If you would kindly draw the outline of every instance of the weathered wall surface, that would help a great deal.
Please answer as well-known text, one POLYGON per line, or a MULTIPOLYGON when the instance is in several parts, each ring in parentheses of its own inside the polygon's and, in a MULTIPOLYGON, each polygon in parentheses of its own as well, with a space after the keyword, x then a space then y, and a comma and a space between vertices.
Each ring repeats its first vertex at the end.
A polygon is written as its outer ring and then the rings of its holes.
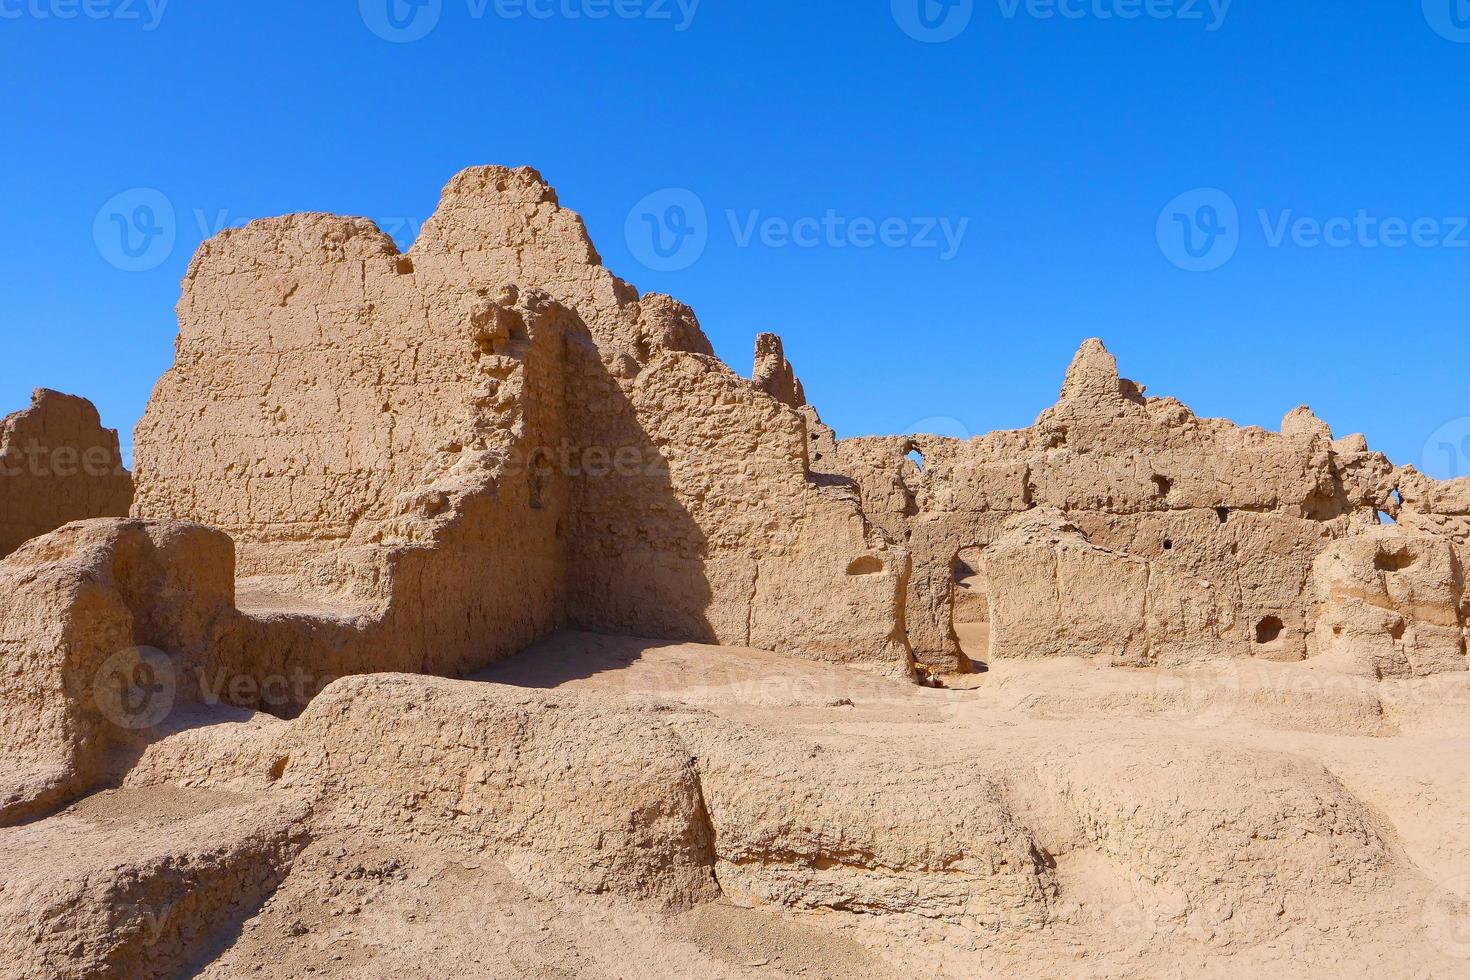
POLYGON ((1455 546, 1448 538, 1387 526, 1366 534, 1337 542, 1319 556, 1314 567, 1319 601, 1316 635, 1319 651, 1356 662, 1359 672, 1378 677, 1419 677, 1466 669, 1466 622, 1465 563, 1455 546))
MULTIPOLYGON (((579 216, 560 208, 555 194, 534 171, 476 168, 455 177, 412 253, 417 268, 474 287, 507 280, 532 283, 578 313, 591 341, 568 346, 570 442, 555 454, 568 462, 575 500, 569 525, 568 618, 576 626, 645 635, 746 645, 901 670, 909 657, 899 621, 907 555, 867 528, 855 499, 820 486, 809 474, 806 418, 758 373, 756 384, 741 378, 716 358, 691 309, 665 296, 644 295, 604 269, 579 216)), ((799 388, 789 365, 784 367, 792 389, 799 388)))
POLYGON ((463 438, 474 406, 493 395, 496 343, 510 340, 487 294, 456 287, 425 288, 391 239, 365 220, 301 214, 229 230, 201 246, 185 280, 176 363, 159 383, 137 434, 138 516, 166 519, 185 515, 229 532, 239 543, 242 574, 288 573, 351 538, 360 525, 391 518, 399 496, 419 486, 431 459, 463 438))
MULTIPOLYGON (((798 385, 776 342, 777 376, 754 384, 716 360, 691 310, 666 297, 644 296, 603 269, 581 222, 533 171, 477 168, 456 176, 408 255, 365 220, 308 215, 256 223, 207 242, 191 267, 180 311, 179 353, 138 430, 139 517, 191 519, 221 527, 237 539, 243 576, 289 576, 277 590, 373 602, 431 583, 439 565, 390 582, 356 546, 373 540, 437 467, 473 472, 485 459, 477 408, 511 401, 494 376, 500 334, 488 302, 512 282, 535 286, 572 315, 562 326, 558 417, 516 433, 535 464, 524 478, 540 496, 524 547, 563 562, 559 617, 583 627, 772 648, 903 671, 909 659, 900 619, 907 555, 865 524, 854 493, 824 486, 809 474, 807 416, 795 407, 798 385)), ((456 603, 524 583, 509 569, 490 564, 449 591, 456 603)), ((505 553, 494 546, 484 557, 498 564, 505 553)))
POLYGON ((918 656, 949 667, 961 662, 960 643, 951 618, 956 590, 968 597, 987 592, 987 618, 1001 606, 1009 613, 970 649, 979 657, 1063 652, 1033 629, 1008 634, 1029 598, 1026 592, 997 596, 997 589, 1060 589, 1083 623, 1107 607, 1115 610, 1111 642, 1072 644, 1073 655, 1111 654, 1128 663, 1172 663, 1212 653, 1254 655, 1287 660, 1307 657, 1317 614, 1312 562, 1336 540, 1377 525, 1376 511, 1386 506, 1393 467, 1356 436, 1338 440, 1304 408, 1291 413, 1279 434, 1196 416, 1173 398, 1147 398, 1140 386, 1119 377, 1113 357, 1096 341, 1087 342, 1073 361, 1060 400, 1029 428, 965 441, 926 436, 841 441, 836 468, 860 481, 866 513, 912 549, 915 568, 906 610, 910 637, 918 656), (1071 526, 1065 541, 1029 551, 1013 540, 992 555, 1012 519, 1039 507, 1060 513, 1071 526), (1043 563, 1021 576, 1013 566, 1023 560, 1043 563), (904 455, 914 449, 922 455, 922 469, 904 455), (1107 566, 1089 572, 1074 561, 1107 566))
POLYGON ((97 410, 88 400, 40 388, 33 393, 31 406, 0 420, 0 558, 12 552, 24 542, 73 521, 102 517, 123 517, 128 514, 133 494, 132 480, 123 465, 117 431, 103 428, 97 410))

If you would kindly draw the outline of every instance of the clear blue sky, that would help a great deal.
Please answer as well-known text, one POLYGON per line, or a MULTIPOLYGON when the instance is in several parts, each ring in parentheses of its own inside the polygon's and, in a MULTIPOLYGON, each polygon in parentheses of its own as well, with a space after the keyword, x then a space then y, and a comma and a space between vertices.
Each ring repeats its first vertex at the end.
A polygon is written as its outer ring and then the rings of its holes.
MULTIPOLYGON (((643 289, 668 292, 694 305, 721 355, 746 374, 755 332, 780 332, 812 398, 842 435, 902 432, 916 425, 973 432, 1026 425, 1054 398, 1068 359, 1083 337, 1103 336, 1128 375, 1205 413, 1274 428, 1287 409, 1307 401, 1341 434, 1363 430, 1375 447, 1448 476, 1470 472, 1470 25, 1470 0, 1381 1, 1173 0, 922 0, 782 0, 497 0, 402 0, 256 1, 0 0, 0 165, 11 244, 0 274, 0 315, 9 356, 0 362, 0 409, 20 408, 41 384, 93 397, 108 424, 130 431, 172 353, 178 284, 194 247, 222 223, 306 209, 379 217, 406 247, 455 170, 477 163, 534 164, 585 217, 608 266, 643 289), (669 188, 686 189, 704 213, 700 253, 663 260, 650 247, 638 202, 669 188), (122 231, 153 250, 133 259, 120 249, 122 231), (1333 244, 1319 244, 1304 218, 1327 225, 1333 244)), ((656 223, 671 218, 668 193, 654 197, 656 223)))

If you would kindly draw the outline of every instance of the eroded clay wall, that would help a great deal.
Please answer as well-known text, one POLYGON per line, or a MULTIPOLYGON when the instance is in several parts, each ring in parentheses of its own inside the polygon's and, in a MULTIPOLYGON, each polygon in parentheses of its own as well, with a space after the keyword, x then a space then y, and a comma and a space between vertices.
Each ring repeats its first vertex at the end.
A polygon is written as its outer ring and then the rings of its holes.
POLYGON ((73 521, 101 517, 127 516, 133 497, 132 480, 123 464, 117 431, 103 428, 96 408, 88 400, 40 388, 33 393, 31 406, 0 420, 0 558, 12 552, 24 542, 73 521))
POLYGON ((908 653, 900 620, 908 556, 865 523, 855 493, 822 485, 807 469, 808 415, 732 372, 715 358, 691 310, 664 296, 643 296, 605 270, 582 225, 534 171, 478 167, 454 178, 416 245, 404 256, 370 222, 312 214, 256 223, 208 242, 192 264, 181 303, 179 353, 138 430, 140 517, 191 519, 223 528, 239 541, 240 573, 250 579, 285 578, 278 591, 404 601, 401 568, 359 551, 451 457, 472 452, 483 439, 473 419, 478 406, 507 402, 493 375, 497 342, 484 306, 509 283, 543 291, 571 316, 561 329, 564 412, 557 424, 520 432, 538 462, 538 480, 562 495, 544 539, 563 557, 564 616, 576 625, 671 638, 715 640, 906 670, 908 653))
POLYGON ((391 239, 366 220, 301 214, 229 230, 204 244, 190 266, 178 310, 180 326, 175 366, 160 381, 137 433, 138 516, 162 519, 183 517, 221 528, 237 540, 244 575, 291 573, 328 546, 347 541, 360 522, 389 518, 398 495, 418 485, 433 454, 453 443, 485 377, 481 366, 491 351, 480 297, 464 289, 424 289, 391 239))
POLYGON ((906 619, 916 653, 943 666, 956 665, 962 647, 952 614, 957 592, 985 592, 988 608, 984 629, 969 647, 972 657, 1057 653, 1056 643, 1036 644, 1037 629, 1006 635, 1030 596, 998 593, 983 566, 999 558, 990 548, 1005 537, 1010 565, 1025 555, 1048 568, 1043 581, 1013 580, 1014 568, 998 569, 1012 591, 1068 588, 1078 623, 1107 614, 1136 625, 1125 640, 1097 645, 1074 644, 1077 656, 1105 651, 1127 663, 1176 662, 1216 652, 1246 652, 1282 660, 1307 656, 1317 614, 1312 563, 1325 548, 1351 532, 1375 526, 1392 467, 1357 437, 1334 441, 1328 428, 1302 409, 1291 414, 1279 434, 1196 416, 1173 398, 1147 398, 1140 386, 1119 377, 1112 356, 1095 340, 1076 355, 1058 404, 1042 414, 1033 427, 964 441, 931 436, 844 440, 839 445, 840 469, 858 479, 869 516, 908 543, 915 559, 906 619), (1035 509, 1057 513, 1071 528, 1052 541, 1016 530, 1015 519, 1035 509), (1068 562, 1107 566, 1107 574, 1088 574, 1068 562), (1004 622, 989 622, 998 609, 1009 610, 1004 622), (916 450, 923 465, 906 457, 916 450))
POLYGON ((421 274, 471 285, 513 280, 532 283, 577 312, 591 341, 568 345, 571 445, 555 449, 570 470, 576 496, 569 533, 569 618, 584 628, 769 648, 892 668, 908 659, 900 621, 907 555, 866 526, 855 496, 832 493, 810 477, 806 416, 779 396, 800 387, 775 342, 777 385, 740 378, 716 358, 690 308, 667 297, 639 292, 604 269, 579 216, 560 207, 555 193, 534 171, 476 167, 453 178, 412 254, 421 274))

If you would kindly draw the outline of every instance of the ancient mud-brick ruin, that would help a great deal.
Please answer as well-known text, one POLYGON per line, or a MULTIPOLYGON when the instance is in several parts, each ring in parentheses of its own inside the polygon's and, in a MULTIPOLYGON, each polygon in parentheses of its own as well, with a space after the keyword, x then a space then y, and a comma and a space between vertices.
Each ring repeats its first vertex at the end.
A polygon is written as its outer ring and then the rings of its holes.
POLYGON ((73 521, 97 517, 128 517, 133 495, 132 483, 123 462, 117 432, 104 429, 95 407, 87 400, 40 388, 33 394, 31 407, 11 414, 0 421, 0 557, 6 556, 23 543, 73 521))
MULTIPOLYGON (((1398 485, 1432 483, 1370 451, 1362 435, 1335 440, 1329 427, 1304 407, 1289 413, 1278 434, 1198 417, 1173 398, 1146 398, 1142 386, 1120 378, 1113 359, 1098 341, 1087 341, 1069 369, 1060 400, 1029 429, 964 441, 928 436, 844 440, 838 444, 837 467, 859 479, 868 518, 913 550, 915 570, 905 609, 909 635, 918 657, 950 668, 974 659, 1072 655, 1081 647, 1125 665, 1178 664, 1207 656, 1248 656, 1297 661, 1331 649, 1335 635, 1320 620, 1343 593, 1342 577, 1353 564, 1372 571, 1379 554, 1409 547, 1402 533, 1380 528, 1382 513, 1413 523, 1415 503, 1405 503, 1398 485)), ((1425 617, 1405 607, 1383 633, 1403 628, 1396 654, 1375 653, 1364 667, 1384 676, 1466 669, 1463 640, 1441 630, 1464 627, 1453 533, 1420 520, 1416 524, 1439 538, 1432 578, 1443 583, 1442 612, 1425 617)), ((1400 580, 1419 578, 1406 560, 1400 580)))
MULTIPOLYGON (((300 214, 226 231, 201 247, 185 278, 176 357, 135 433, 135 500, 127 475, 60 494, 21 479, 6 483, 0 583, 0 694, 10 764, 0 786, 1 976, 130 977, 304 970, 333 923, 305 911, 349 890, 395 911, 399 948, 311 966, 361 977, 441 951, 445 976, 496 951, 495 939, 454 928, 447 954, 392 883, 470 854, 484 903, 627 902, 635 911, 590 939, 564 938, 515 976, 626 975, 591 949, 633 948, 642 976, 738 976, 759 954, 724 955, 677 930, 753 908, 760 947, 822 948, 842 975, 885 977, 953 962, 960 975, 1049 969, 1061 949, 1084 949, 1107 969, 1147 976, 1161 961, 1268 970, 1284 948, 1328 974, 1339 942, 1432 975, 1456 957, 1411 927, 1438 884, 1423 870, 1438 858, 1371 762, 1301 755, 1296 742, 1199 737, 1199 725, 1381 739, 1470 725, 1421 696, 1427 684, 1468 682, 1470 481, 1432 481, 1298 408, 1275 433, 1205 418, 1124 378, 1100 341, 1084 342, 1053 405, 1030 428, 963 441, 923 435, 839 440, 810 405, 777 336, 760 334, 750 380, 717 359, 689 307, 633 288, 605 269, 581 222, 534 171, 479 168, 458 175, 408 253, 366 219, 300 214), (334 862, 397 853, 370 887, 334 862), (1131 933, 1095 912, 1121 903, 1140 912, 1131 933)), ((31 412, 6 420, 4 451, 26 433, 118 453, 90 406, 44 392, 31 412)), ((454 916, 451 881, 436 914, 454 916)))

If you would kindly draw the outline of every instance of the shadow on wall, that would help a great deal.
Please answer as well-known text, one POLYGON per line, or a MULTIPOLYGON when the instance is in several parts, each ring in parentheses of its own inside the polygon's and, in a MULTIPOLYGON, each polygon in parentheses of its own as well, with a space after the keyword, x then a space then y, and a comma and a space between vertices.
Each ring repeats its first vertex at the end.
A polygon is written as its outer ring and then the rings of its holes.
POLYGON ((990 630, 989 587, 984 571, 984 548, 969 547, 960 550, 952 563, 952 578, 953 582, 951 616, 952 627, 961 656, 971 670, 984 672, 990 659, 990 630))
POLYGON ((744 631, 749 616, 745 609, 725 610, 725 629, 718 629, 710 617, 722 614, 708 576, 709 540, 673 487, 672 462, 697 469, 717 468, 726 461, 687 442, 692 433, 686 428, 664 433, 660 444, 649 431, 660 423, 632 401, 656 376, 686 354, 652 355, 638 373, 651 375, 640 384, 636 376, 629 392, 612 373, 585 326, 567 344, 567 376, 574 395, 569 401, 571 429, 580 434, 572 481, 573 506, 568 516, 567 623, 575 628, 702 643, 743 642, 749 637, 730 637, 731 630, 744 631))

